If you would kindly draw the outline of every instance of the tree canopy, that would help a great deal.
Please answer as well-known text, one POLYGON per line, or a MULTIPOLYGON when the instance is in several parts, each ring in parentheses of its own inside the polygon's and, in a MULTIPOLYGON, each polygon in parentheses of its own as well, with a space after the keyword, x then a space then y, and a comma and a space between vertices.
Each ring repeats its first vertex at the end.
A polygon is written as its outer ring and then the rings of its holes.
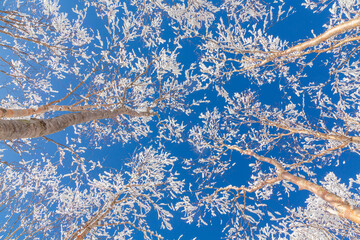
POLYGON ((230 239, 360 239, 360 176, 359 172, 360 122, 359 47, 360 33, 360 0, 323 1, 203 0, 87 0, 67 1, 45 0, 5 0, 0 5, 0 216, 0 235, 2 239, 161 239, 221 238, 230 239))

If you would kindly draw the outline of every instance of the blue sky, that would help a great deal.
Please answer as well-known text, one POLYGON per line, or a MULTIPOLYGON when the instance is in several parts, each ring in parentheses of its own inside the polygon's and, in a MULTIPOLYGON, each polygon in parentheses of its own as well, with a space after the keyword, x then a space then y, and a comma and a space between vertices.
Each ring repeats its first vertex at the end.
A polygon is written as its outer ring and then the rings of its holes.
MULTIPOLYGON (((327 23, 329 15, 327 11, 315 14, 300 6, 299 1, 290 1, 294 6, 294 12, 284 20, 275 23, 267 32, 288 41, 290 46, 297 44, 313 36, 311 32, 313 30, 316 35, 323 32, 322 24, 327 23)), ((86 140, 82 141, 89 149, 82 155, 89 160, 100 161, 105 169, 113 169, 120 170, 137 150, 157 144, 156 135, 157 122, 153 121, 150 125, 153 131, 149 137, 142 138, 139 142, 133 141, 124 144, 120 143, 111 145, 104 139, 102 149, 98 150, 86 140)), ((196 227, 196 223, 189 225, 180 220, 181 214, 176 214, 172 222, 174 231, 158 230, 167 239, 190 239, 194 238, 201 239, 220 239, 224 236, 222 232, 224 222, 228 221, 228 216, 211 219, 209 226, 196 227)), ((276 107, 282 106, 287 100, 280 89, 277 81, 259 86, 252 83, 252 80, 240 75, 236 75, 223 86, 230 95, 250 89, 257 92, 262 103, 276 107)), ((216 93, 214 87, 210 86, 206 91, 201 91, 189 96, 189 99, 201 99, 205 94, 210 103, 195 107, 195 111, 188 116, 177 112, 171 114, 186 125, 188 130, 199 122, 200 113, 217 108, 223 111, 225 104, 223 98, 216 93)), ((217 177, 218 184, 223 186, 230 185, 247 185, 251 172, 249 166, 250 161, 236 152, 231 157, 236 164, 222 176, 217 177)), ((191 178, 191 174, 182 168, 182 161, 186 159, 198 159, 207 153, 197 153, 192 145, 186 142, 178 144, 173 144, 169 142, 163 142, 166 150, 179 159, 174 169, 179 172, 182 178, 191 178)), ((322 179, 329 171, 335 171, 339 177, 346 179, 353 177, 358 173, 359 158, 350 152, 342 155, 347 162, 345 166, 341 164, 337 167, 327 167, 317 171, 318 179, 322 179)), ((183 46, 177 58, 185 68, 197 59, 200 54, 199 46, 201 40, 194 38, 182 41, 183 46)), ((283 197, 282 201, 273 200, 269 202, 268 209, 283 212, 285 207, 291 207, 302 206, 309 193, 305 191, 292 192, 290 198, 283 197)), ((106 34, 101 22, 93 16, 93 10, 90 9, 85 26, 93 29, 95 34, 97 30, 102 34, 106 34)), ((322 66, 311 69, 311 81, 318 81, 322 82, 328 80, 328 75, 324 73, 322 66)), ((73 136, 71 127, 65 131, 54 134, 49 137, 65 145, 65 138, 73 136)), ((67 12, 77 4, 81 4, 81 1, 62 1, 62 11, 67 12)), ((64 83, 59 81, 55 86, 60 90, 59 95, 67 88, 70 82, 73 86, 77 83, 72 81, 64 83)), ((149 225, 154 226, 154 230, 160 229, 155 213, 150 219, 149 225)), ((56 152, 56 146, 49 144, 42 149, 50 154, 56 152)), ((315 120, 317 113, 312 103, 308 102, 310 112, 313 111, 315 120)), ((302 98, 298 98, 292 93, 288 93, 297 104, 302 98)), ((8 153, 7 158, 19 159, 15 153, 8 153)), ((165 29, 163 35, 165 39, 170 36, 169 29, 165 29)), ((133 239, 142 239, 142 233, 137 233, 133 239)), ((134 42, 131 47, 135 48, 143 43, 134 42)), ((184 74, 178 80, 185 81, 184 74)), ((160 115, 166 118, 166 113, 160 115)), ((278 79, 281 83, 284 79, 278 79)))
MULTIPOLYGON (((313 30, 315 34, 319 34, 323 32, 322 24, 327 23, 329 16, 327 10, 318 14, 313 14, 310 10, 300 6, 299 1, 291 1, 294 7, 294 12, 288 17, 282 21, 276 23, 269 29, 269 33, 288 41, 290 46, 297 44, 313 36, 311 32, 313 30)), ((199 228, 194 223, 189 225, 178 219, 183 217, 179 214, 174 216, 173 225, 174 231, 159 231, 167 239, 177 239, 180 237, 185 240, 194 238, 201 239, 220 239, 224 236, 222 232, 222 226, 227 220, 227 216, 223 216, 221 220, 217 218, 212 219, 210 225, 199 228)), ((231 93, 240 92, 246 89, 250 88, 258 92, 260 101, 266 104, 274 106, 281 106, 284 101, 282 92, 279 89, 277 82, 260 86, 256 86, 247 79, 239 75, 230 80, 228 84, 223 87, 231 93)), ((135 151, 140 148, 138 142, 132 142, 124 145, 120 144, 105 147, 101 150, 90 150, 91 148, 86 152, 86 158, 97 160, 103 159, 103 165, 111 168, 120 169, 125 161, 130 158, 135 151)), ((249 161, 239 154, 233 153, 232 159, 236 159, 236 164, 223 176, 217 179, 225 185, 246 185, 251 173, 248 166, 249 161)), ((181 120, 190 128, 196 123, 199 122, 198 115, 208 109, 212 109, 215 107, 222 109, 225 103, 222 98, 213 91, 208 91, 206 93, 201 92, 192 97, 196 98, 205 93, 210 101, 210 103, 204 106, 200 106, 190 117, 178 115, 177 117, 181 120)), ((267 208, 273 211, 283 211, 285 207, 289 207, 304 206, 304 201, 310 194, 306 191, 298 191, 291 194, 289 199, 285 198, 281 201, 273 201, 267 208)), ((177 59, 186 67, 197 58, 197 55, 199 40, 191 39, 183 42, 183 47, 177 59)), ((188 158, 197 158, 201 156, 187 143, 183 143, 179 145, 165 143, 169 152, 180 160, 188 158)), ((330 171, 334 171, 346 179, 350 176, 354 176, 358 171, 358 167, 345 167, 341 164, 340 167, 330 167, 317 171, 320 180, 330 171)), ((358 157, 351 154, 343 154, 350 166, 359 166, 358 157)), ((321 69, 314 69, 311 73, 312 79, 322 79, 323 82, 328 76, 324 75, 321 69)), ((97 20, 92 21, 90 13, 88 25, 94 27, 99 27, 101 33, 101 25, 97 20)), ((148 146, 154 143, 147 138, 141 140, 141 146, 148 146)), ((187 174, 181 167, 181 161, 177 167, 179 172, 187 174)), ((154 226, 159 226, 155 215, 153 221, 154 226)), ((134 239, 141 239, 143 234, 139 233, 134 239)), ((69 10, 63 2, 64 9, 69 10)), ((58 136, 63 136, 63 133, 59 133, 58 136)), ((164 37, 167 34, 165 30, 164 37)))

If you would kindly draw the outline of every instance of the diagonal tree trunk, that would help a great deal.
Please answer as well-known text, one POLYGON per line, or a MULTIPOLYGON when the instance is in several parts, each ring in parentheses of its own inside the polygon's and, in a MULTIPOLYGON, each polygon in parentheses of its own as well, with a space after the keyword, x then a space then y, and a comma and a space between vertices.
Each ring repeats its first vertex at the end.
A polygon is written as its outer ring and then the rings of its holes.
MULTIPOLYGON (((260 161, 268 163, 272 165, 276 168, 278 177, 269 180, 269 184, 279 181, 284 180, 288 181, 298 186, 300 190, 307 190, 316 195, 331 205, 335 209, 334 213, 339 216, 347 219, 360 225, 360 208, 351 205, 345 200, 335 194, 330 192, 321 186, 305 179, 301 177, 296 176, 286 171, 283 167, 281 163, 276 160, 272 158, 261 156, 250 150, 244 150, 237 146, 232 146, 223 144, 229 149, 236 150, 242 154, 254 157, 255 158, 260 161)), ((265 186, 266 184, 261 185, 265 186)))
MULTIPOLYGON (((323 33, 318 36, 296 45, 285 50, 273 53, 268 57, 261 61, 256 64, 246 67, 240 71, 253 69, 257 67, 260 67, 276 59, 281 57, 290 56, 294 53, 301 52, 309 48, 319 45, 319 44, 328 40, 333 37, 350 30, 355 29, 360 26, 360 18, 359 16, 355 18, 339 24, 329 29, 323 33)), ((326 49, 315 51, 310 51, 303 53, 306 54, 316 52, 325 52, 332 49, 339 47, 348 42, 353 41, 358 41, 360 36, 355 36, 357 37, 347 38, 342 40, 326 49)))
POLYGON ((138 112, 134 110, 124 107, 113 110, 101 110, 85 111, 73 113, 66 114, 56 117, 48 119, 41 119, 19 120, 0 120, 0 140, 11 140, 25 138, 34 138, 48 135, 54 133, 58 132, 70 126, 76 125, 94 120, 113 118, 121 114, 135 117, 148 116, 153 115, 149 112, 138 112))
POLYGON ((360 225, 360 208, 352 206, 346 201, 340 197, 330 192, 321 186, 305 179, 294 175, 284 171, 279 175, 284 179, 298 186, 300 190, 305 189, 316 195, 331 205, 335 209, 334 213, 340 217, 345 218, 360 225))

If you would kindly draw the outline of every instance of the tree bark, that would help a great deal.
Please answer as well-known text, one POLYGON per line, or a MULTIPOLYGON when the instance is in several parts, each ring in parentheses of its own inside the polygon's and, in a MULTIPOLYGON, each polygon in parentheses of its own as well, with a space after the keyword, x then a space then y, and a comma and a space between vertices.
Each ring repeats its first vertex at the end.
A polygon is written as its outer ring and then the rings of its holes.
POLYGON ((291 174, 287 172, 283 171, 280 175, 282 178, 298 186, 300 190, 305 189, 316 195, 328 203, 337 210, 336 214, 341 217, 349 220, 358 224, 360 224, 360 208, 352 206, 346 201, 340 197, 330 192, 321 186, 311 182, 305 179, 291 174))
POLYGON ((245 155, 251 156, 255 158, 260 161, 268 163, 272 165, 276 168, 278 177, 271 179, 265 184, 259 184, 255 190, 257 190, 261 187, 281 180, 285 180, 290 182, 298 186, 300 190, 307 190, 316 195, 328 203, 334 208, 336 209, 336 214, 341 217, 349 220, 358 224, 360 224, 360 208, 351 205, 346 201, 340 197, 330 192, 323 187, 319 185, 309 181, 301 177, 296 176, 286 171, 283 167, 281 163, 276 160, 272 158, 261 156, 250 150, 244 150, 237 146, 223 145, 229 149, 235 150, 245 155))
POLYGON ((149 116, 152 114, 148 112, 138 112, 134 110, 125 107, 123 108, 119 108, 115 110, 101 110, 85 111, 73 113, 66 114, 56 117, 48 119, 40 119, 18 120, 0 120, 0 140, 11 140, 25 138, 34 138, 44 136, 58 132, 70 126, 76 125, 94 120, 98 120, 103 119, 112 118, 122 114, 135 117, 145 116, 149 116))
POLYGON ((48 112, 63 111, 74 112, 78 112, 87 110, 96 109, 99 107, 97 106, 88 105, 80 106, 76 106, 56 105, 44 105, 37 108, 17 109, 0 108, 0 118, 18 118, 30 116, 37 114, 42 114, 48 112))

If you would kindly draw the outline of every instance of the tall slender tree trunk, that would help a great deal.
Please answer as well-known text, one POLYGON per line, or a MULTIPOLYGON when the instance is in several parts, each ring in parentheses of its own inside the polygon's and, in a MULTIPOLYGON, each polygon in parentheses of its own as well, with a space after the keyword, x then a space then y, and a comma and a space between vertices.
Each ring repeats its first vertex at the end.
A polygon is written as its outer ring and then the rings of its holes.
POLYGON ((76 125, 94 120, 98 120, 102 119, 113 118, 121 114, 135 117, 146 116, 152 115, 148 112, 138 112, 134 110, 127 108, 123 107, 115 110, 97 110, 85 111, 73 113, 66 114, 56 117, 48 119, 41 119, 19 120, 0 120, 0 140, 11 140, 25 138, 34 138, 43 136, 58 132, 70 126, 76 125))

